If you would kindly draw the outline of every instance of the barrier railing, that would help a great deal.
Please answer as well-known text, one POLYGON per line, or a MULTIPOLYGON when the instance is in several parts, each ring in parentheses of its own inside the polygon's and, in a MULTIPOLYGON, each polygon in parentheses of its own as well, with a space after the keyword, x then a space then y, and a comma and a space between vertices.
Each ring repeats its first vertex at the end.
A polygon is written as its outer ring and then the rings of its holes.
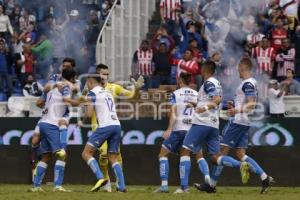
POLYGON ((110 67, 111 71, 111 81, 128 80, 131 73, 132 57, 135 51, 139 46, 141 40, 145 38, 149 28, 148 23, 155 9, 156 0, 148 0, 144 1, 138 0, 122 0, 120 5, 114 4, 109 15, 106 20, 104 25, 98 37, 98 40, 96 48, 96 60, 97 64, 104 63, 110 67))

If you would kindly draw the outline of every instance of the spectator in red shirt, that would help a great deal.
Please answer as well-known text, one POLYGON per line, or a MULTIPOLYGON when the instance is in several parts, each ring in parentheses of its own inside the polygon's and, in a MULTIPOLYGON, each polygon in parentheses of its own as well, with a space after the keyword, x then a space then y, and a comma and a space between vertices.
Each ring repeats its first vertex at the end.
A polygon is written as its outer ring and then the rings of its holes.
POLYGON ((259 46, 253 49, 252 50, 252 57, 256 60, 257 66, 257 72, 258 74, 262 74, 266 73, 270 75, 272 74, 272 70, 273 70, 275 55, 276 55, 273 48, 271 46, 270 48, 270 43, 268 39, 265 37, 261 40, 260 46, 259 46))
POLYGON ((193 60, 193 50, 189 49, 187 49, 184 54, 182 59, 179 61, 177 69, 177 79, 180 75, 180 73, 184 72, 191 73, 193 75, 193 79, 195 80, 195 76, 200 74, 201 73, 199 67, 198 63, 197 62, 193 60))
POLYGON ((151 77, 153 73, 152 65, 153 53, 152 49, 150 48, 150 44, 148 40, 143 40, 140 47, 135 53, 133 59, 133 67, 132 72, 134 77, 136 77, 143 76, 145 83, 144 89, 147 90, 147 89, 152 87, 152 81, 151 77))
POLYGON ((290 40, 288 39, 284 39, 282 44, 282 48, 278 50, 276 58, 276 62, 277 66, 276 75, 278 81, 280 82, 286 79, 287 75, 287 70, 289 69, 294 70, 295 68, 295 54, 296 54, 295 50, 296 49, 291 47, 290 40))
POLYGON ((177 36, 178 27, 177 23, 179 19, 178 16, 178 15, 181 10, 181 1, 179 0, 160 0, 160 13, 162 21, 162 23, 167 25, 167 30, 169 35, 177 36))
POLYGON ((17 54, 16 57, 17 64, 17 68, 19 68, 20 74, 20 80, 23 86, 24 85, 25 85, 28 74, 33 74, 34 72, 34 66, 36 62, 33 56, 30 45, 29 44, 25 44, 24 46, 23 44, 23 51, 21 54, 17 54))
POLYGON ((277 19, 276 27, 275 28, 272 32, 272 46, 274 49, 276 53, 277 51, 278 50, 282 47, 282 41, 288 37, 288 33, 286 29, 284 28, 282 19, 277 19))

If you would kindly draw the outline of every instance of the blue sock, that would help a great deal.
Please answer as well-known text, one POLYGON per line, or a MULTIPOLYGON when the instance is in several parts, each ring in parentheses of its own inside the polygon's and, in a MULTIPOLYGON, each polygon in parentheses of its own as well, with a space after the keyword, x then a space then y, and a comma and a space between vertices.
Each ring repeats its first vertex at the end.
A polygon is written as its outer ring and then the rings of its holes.
POLYGON ((218 165, 226 166, 235 168, 239 168, 241 164, 242 163, 238 161, 229 156, 220 156, 218 159, 218 165))
POLYGON ((90 167, 93 172, 96 176, 97 180, 103 179, 104 178, 99 166, 97 161, 96 161, 94 157, 90 158, 87 162, 87 163, 90 167))
POLYGON ((61 144, 63 149, 66 149, 68 141, 68 134, 67 127, 65 125, 61 125, 63 126, 60 126, 60 138, 61 144))
POLYGON ((209 168, 207 163, 205 159, 203 158, 202 158, 198 160, 198 166, 203 175, 204 175, 205 179, 205 183, 209 184, 210 186, 210 181, 209 168))
POLYGON ((188 188, 189 182, 189 177, 191 165, 191 161, 189 156, 182 156, 180 159, 180 167, 179 172, 180 170, 180 176, 181 188, 184 190, 188 188))
POLYGON ((54 171, 54 185, 55 187, 60 186, 62 185, 64 177, 64 173, 65 167, 66 162, 64 161, 57 160, 55 164, 54 171))
POLYGON ((36 187, 40 187, 46 171, 48 165, 45 163, 41 161, 40 161, 37 166, 36 169, 35 175, 34 177, 33 186, 36 187))
POLYGON ((212 167, 211 178, 211 184, 212 186, 216 186, 220 176, 224 167, 220 165, 215 165, 212 167))
POLYGON ((241 160, 248 162, 250 165, 251 172, 252 171, 261 177, 261 178, 263 181, 266 177, 267 179, 267 176, 263 169, 261 168, 255 160, 250 157, 246 155, 245 155, 243 159, 241 160))
POLYGON ((168 182, 169 170, 169 162, 167 157, 162 157, 159 159, 160 167, 160 174, 161 182, 161 186, 168 186, 168 182))
POLYGON ((123 173, 121 165, 117 162, 113 164, 112 167, 117 178, 118 182, 118 187, 119 187, 118 189, 122 191, 123 190, 125 189, 125 182, 123 173))

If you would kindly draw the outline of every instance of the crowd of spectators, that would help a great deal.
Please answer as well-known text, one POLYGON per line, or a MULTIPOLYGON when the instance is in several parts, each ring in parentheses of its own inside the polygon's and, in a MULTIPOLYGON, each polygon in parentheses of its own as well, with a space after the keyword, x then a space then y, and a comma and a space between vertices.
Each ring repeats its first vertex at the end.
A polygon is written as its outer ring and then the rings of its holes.
POLYGON ((41 94, 42 86, 47 80, 50 75, 58 72, 63 58, 68 57, 76 59, 78 73, 82 73, 87 72, 90 66, 95 64, 95 48, 99 33, 108 14, 113 4, 114 0, 24 0, 0 0, 0 101, 5 101, 11 96, 21 96, 25 95, 38 96, 41 94))
POLYGON ((134 55, 133 62, 133 76, 143 75, 147 81, 145 88, 157 88, 162 84, 176 84, 176 78, 182 72, 188 72, 193 75, 195 83, 199 89, 202 83, 201 74, 201 66, 204 61, 211 60, 215 62, 217 67, 217 78, 221 80, 224 90, 225 99, 233 98, 235 90, 232 86, 238 84, 239 79, 237 68, 239 60, 243 57, 252 58, 254 66, 254 74, 257 79, 261 98, 266 99, 269 89, 269 81, 274 79, 279 83, 279 87, 286 90, 279 94, 288 95, 300 95, 299 81, 300 73, 300 34, 299 11, 300 1, 296 0, 219 0, 160 0, 160 7, 161 25, 154 35, 151 41, 144 40, 134 55))

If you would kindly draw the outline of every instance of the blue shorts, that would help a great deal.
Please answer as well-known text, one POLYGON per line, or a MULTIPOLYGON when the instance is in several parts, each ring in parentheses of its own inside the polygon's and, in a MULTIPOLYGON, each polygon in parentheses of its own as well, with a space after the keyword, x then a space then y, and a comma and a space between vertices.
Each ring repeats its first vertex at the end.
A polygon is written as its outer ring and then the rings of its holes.
POLYGON ((208 153, 211 154, 216 154, 220 152, 220 147, 219 130, 215 128, 207 126, 201 125, 197 125, 193 124, 191 128, 187 134, 183 142, 183 148, 187 149, 193 152, 193 153, 197 153, 201 151, 201 149, 202 145, 206 145, 208 153))
POLYGON ((162 143, 163 148, 167 149, 168 150, 173 153, 179 153, 180 150, 182 146, 184 139, 186 135, 187 131, 173 131, 168 139, 164 140, 163 145, 162 143))
POLYGON ((250 128, 249 126, 241 125, 233 123, 229 123, 227 127, 225 129, 222 136, 221 145, 229 146, 229 147, 234 149, 237 148, 247 148, 248 146, 248 132, 250 128))
POLYGON ((41 140, 41 152, 42 154, 51 152, 54 153, 62 149, 60 138, 60 134, 59 127, 51 124, 41 122, 41 123, 38 124, 40 130, 41 140))
POLYGON ((108 144, 108 152, 111 153, 119 153, 120 144, 121 140, 121 126, 117 125, 113 125, 115 126, 110 126, 102 128, 98 128, 89 138, 87 144, 94 147, 98 149, 106 140, 108 144))

